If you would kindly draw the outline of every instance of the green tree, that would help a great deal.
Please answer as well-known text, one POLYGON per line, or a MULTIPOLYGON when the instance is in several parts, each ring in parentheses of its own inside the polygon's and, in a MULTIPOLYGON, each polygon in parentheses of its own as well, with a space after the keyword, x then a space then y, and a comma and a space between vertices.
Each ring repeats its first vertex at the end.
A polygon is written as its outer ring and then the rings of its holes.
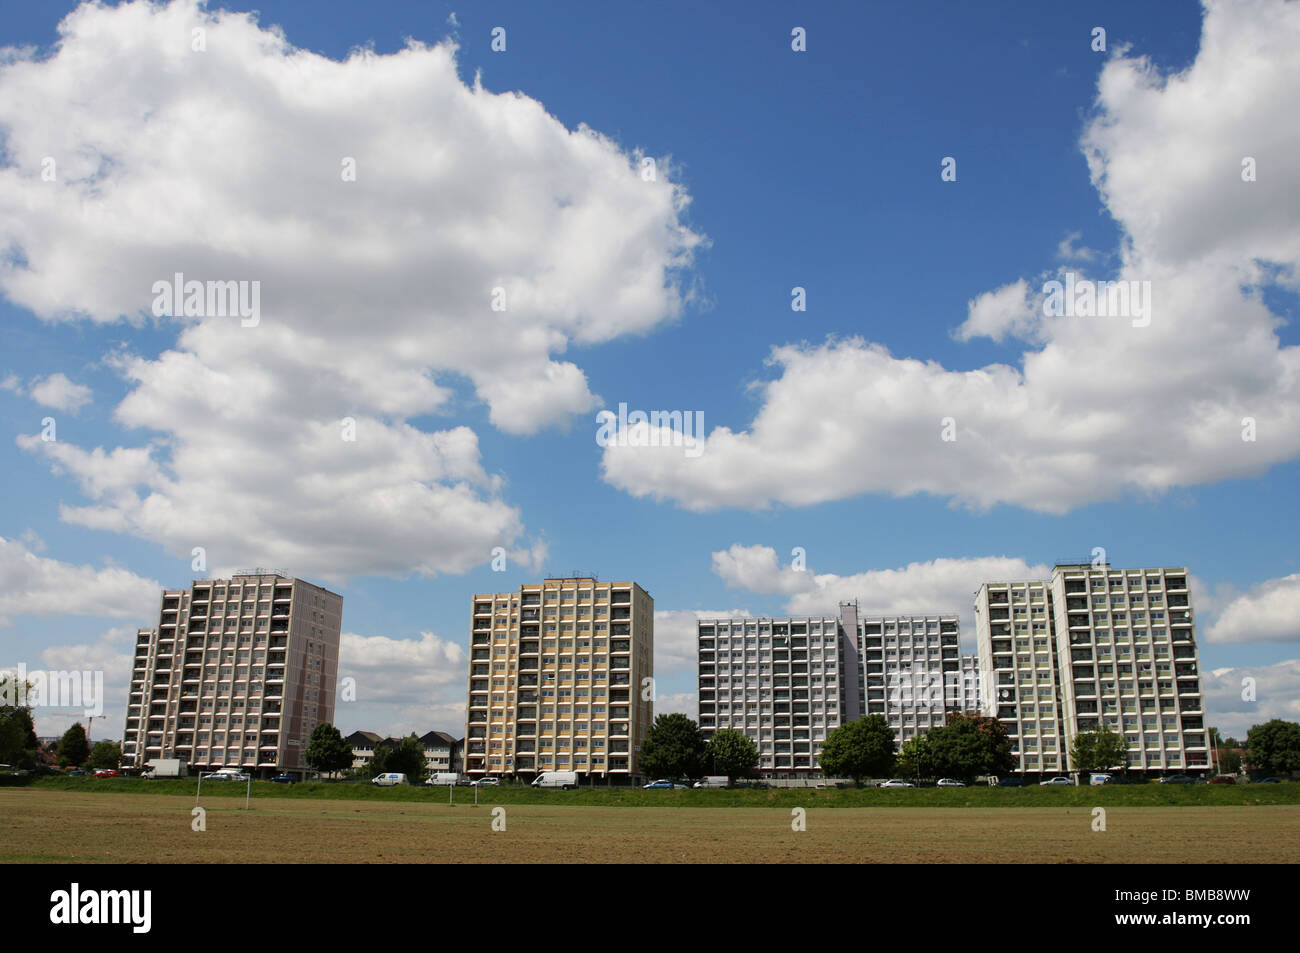
POLYGON ((94 768, 117 769, 121 762, 121 752, 120 747, 117 743, 109 741, 102 741, 95 744, 91 750, 88 759, 89 767, 94 768))
POLYGON ((1123 735, 1115 731, 1109 725, 1103 724, 1099 729, 1081 732, 1073 740, 1070 747, 1070 761, 1075 770, 1086 773, 1107 771, 1116 768, 1126 768, 1128 761, 1126 740, 1123 735))
POLYGON ((1258 771, 1273 774, 1287 774, 1300 769, 1300 724, 1274 719, 1263 724, 1252 726, 1248 731, 1246 743, 1249 765, 1258 771))
POLYGON ((866 777, 887 777, 893 773, 897 759, 894 733, 882 715, 872 715, 843 724, 832 731, 823 743, 819 762, 826 776, 851 777, 859 788, 866 777))
POLYGON ((79 767, 85 764, 89 757, 89 745, 84 726, 79 722, 75 722, 63 735, 59 745, 58 761, 61 766, 79 767))
POLYGON ((1220 771, 1225 774, 1236 774, 1240 771, 1243 759, 1238 751, 1233 749, 1223 749, 1219 755, 1219 759, 1220 771))
POLYGON ((382 773, 404 773, 410 782, 417 783, 426 774, 426 764, 423 744, 414 733, 404 738, 395 746, 377 747, 374 760, 380 767, 372 772, 372 776, 382 773))
POLYGON ((1014 769, 1016 762, 1005 728, 997 719, 973 715, 955 713, 950 716, 946 725, 931 730, 926 736, 930 752, 930 769, 934 776, 949 777, 969 781, 979 775, 999 775, 1014 769))
POLYGON ((305 757, 308 765, 316 771, 326 775, 350 768, 353 759, 351 747, 334 725, 322 722, 315 727, 310 738, 305 757))
POLYGON ((756 744, 741 732, 731 729, 723 729, 716 732, 706 746, 705 759, 713 765, 714 770, 726 774, 729 779, 750 777, 759 762, 759 753, 756 744))
POLYGON ((900 776, 918 779, 932 777, 934 754, 926 735, 919 735, 911 738, 902 745, 897 769, 900 776))
POLYGON ((30 706, 17 704, 26 700, 25 693, 18 692, 20 687, 16 676, 0 676, 0 763, 10 764, 20 768, 30 769, 35 767, 39 743, 36 736, 30 706))
POLYGON ((640 772, 653 778, 697 778, 702 776, 705 761, 706 741, 696 722, 681 713, 657 715, 641 747, 637 764, 640 772))

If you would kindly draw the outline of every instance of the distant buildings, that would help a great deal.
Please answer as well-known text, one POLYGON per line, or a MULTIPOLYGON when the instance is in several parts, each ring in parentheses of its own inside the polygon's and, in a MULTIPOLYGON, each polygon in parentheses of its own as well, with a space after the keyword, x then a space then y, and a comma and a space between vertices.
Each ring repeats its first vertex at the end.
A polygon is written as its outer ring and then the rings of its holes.
POLYGON ((759 748, 759 773, 771 777, 820 777, 819 755, 826 736, 840 724, 876 714, 887 719, 899 744, 945 722, 949 712, 968 710, 970 693, 963 685, 957 616, 953 614, 860 617, 857 602, 843 602, 838 617, 704 619, 698 622, 700 727, 708 737, 723 729, 737 730, 751 738, 759 748))
POLYGON ((139 629, 129 691, 123 751, 123 764, 137 768, 156 758, 180 758, 199 770, 236 766, 262 777, 282 772, 301 774, 308 768, 303 757, 312 731, 319 722, 333 722, 343 596, 301 580, 261 570, 225 578, 194 581, 188 589, 162 591, 157 629, 139 629))
POLYGON ((1069 759, 1069 746, 1076 735, 1105 725, 1122 734, 1127 743, 1127 768, 1144 773, 1206 773, 1210 768, 1199 661, 1186 568, 1118 569, 1106 564, 1057 564, 1050 580, 988 583, 980 588, 975 601, 981 676, 991 689, 988 712, 1004 724, 1019 758, 1018 770, 1026 774, 1052 774, 1076 769, 1069 759))
POLYGON ((843 652, 839 619, 834 615, 821 617, 712 619, 698 621, 700 728, 708 738, 721 729, 733 729, 749 737, 759 749, 759 773, 778 776, 805 775, 820 771, 817 758, 826 735, 844 721, 842 708, 843 652))
POLYGON ((650 727, 653 699, 654 604, 648 593, 634 582, 601 582, 592 576, 547 579, 509 592, 473 596, 464 771, 472 776, 515 775, 526 780, 545 770, 570 770, 591 781, 628 783, 636 772, 636 755, 650 727))
MULTIPOLYGON (((419 737, 424 749, 425 769, 429 774, 443 772, 462 772, 463 739, 457 739, 445 732, 430 731, 419 737)), ((352 770, 363 770, 368 766, 380 748, 394 748, 401 744, 402 738, 390 736, 386 738, 369 731, 356 731, 344 738, 353 750, 352 770)))
POLYGON ((857 625, 857 638, 862 663, 860 676, 855 680, 863 714, 885 716, 900 745, 914 737, 946 723, 948 713, 962 709, 961 666, 957 615, 952 614, 863 618, 857 625))

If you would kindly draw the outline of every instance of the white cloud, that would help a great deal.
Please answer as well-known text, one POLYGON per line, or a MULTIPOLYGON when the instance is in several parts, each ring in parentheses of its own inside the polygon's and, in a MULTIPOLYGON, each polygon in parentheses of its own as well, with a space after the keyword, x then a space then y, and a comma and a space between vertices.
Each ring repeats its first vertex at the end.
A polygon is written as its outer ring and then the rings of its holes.
POLYGON ((657 694, 654 703, 654 711, 656 718, 662 714, 682 713, 693 720, 698 721, 698 692, 685 692, 672 694, 657 694))
POLYGON ((84 615, 104 617, 129 617, 145 621, 156 617, 161 591, 160 584, 118 567, 97 568, 87 565, 78 566, 37 555, 17 541, 0 537, 0 626, 8 626, 13 615, 84 615))
POLYGON ((1072 231, 1062 239, 1057 248, 1057 257, 1068 262, 1091 262, 1099 256, 1096 251, 1085 246, 1079 246, 1074 243, 1081 238, 1081 231, 1072 231))
POLYGON ((1229 602, 1218 614, 1207 635, 1208 641, 1218 643, 1300 642, 1300 573, 1266 581, 1229 602))
POLYGON ((774 548, 764 546, 746 546, 742 544, 734 544, 727 550, 712 553, 712 571, 732 586, 763 593, 793 594, 817 589, 811 571, 795 568, 794 564, 781 566, 774 548))
POLYGON ((654 668, 657 679, 670 674, 688 669, 694 672, 698 659, 697 622, 701 619, 748 617, 751 613, 745 609, 723 610, 656 610, 654 615, 655 625, 655 649, 654 668))
MULTIPOLYGON (((924 562, 915 562, 896 569, 871 570, 846 576, 832 573, 809 574, 813 586, 793 593, 785 604, 788 614, 798 616, 837 615, 840 601, 858 601, 860 615, 877 615, 945 612, 957 612, 967 651, 973 651, 975 628, 973 609, 974 594, 983 582, 1049 579, 1052 568, 1041 564, 1031 565, 1021 558, 988 556, 964 558, 938 558, 924 562)), ((730 555, 732 559, 722 563, 731 575, 724 575, 729 584, 757 593, 786 594, 791 592, 780 578, 773 578, 765 551, 775 558, 774 551, 765 546, 735 547, 714 555, 715 572, 720 575, 718 555, 730 555), (737 550, 749 550, 746 558, 736 558, 737 550), (735 566, 752 567, 750 572, 736 572, 735 566)))
POLYGON ((154 305, 154 283, 173 279, 261 282, 258 324, 213 315, 176 318, 177 342, 159 355, 119 354, 114 363, 132 387, 115 412, 117 422, 142 434, 134 446, 90 449, 25 439, 19 443, 82 481, 91 505, 66 507, 66 520, 156 540, 179 556, 205 545, 211 565, 276 564, 330 579, 353 573, 458 572, 488 561, 493 546, 529 550, 521 514, 499 497, 500 483, 482 467, 476 433, 463 426, 428 432, 410 421, 462 412, 467 399, 484 401, 494 427, 520 435, 563 424, 598 405, 582 370, 562 356, 571 344, 592 344, 646 331, 680 316, 691 292, 686 272, 701 238, 682 223, 689 197, 664 174, 643 182, 632 154, 587 127, 569 131, 532 98, 462 83, 451 42, 380 56, 364 50, 339 63, 299 49, 248 16, 182 3, 79 7, 65 18, 51 56, 9 49, 0 62, 0 114, 11 164, 0 169, 0 241, 27 264, 0 268, 0 290, 45 320, 140 321, 154 305), (57 181, 41 181, 45 156, 57 159, 57 181), (191 50, 191 29, 206 29, 206 51, 191 50), (356 442, 341 438, 344 417, 356 419, 356 442))
POLYGON ((1300 5, 1271 1, 1207 4, 1200 53, 1186 72, 1164 78, 1144 59, 1117 54, 1101 70, 1095 114, 1081 137, 1094 184, 1122 232, 1116 280, 1150 283, 1150 313, 1116 317, 1044 317, 1038 286, 1026 279, 977 297, 958 336, 1013 334, 1034 343, 1015 366, 1000 364, 955 371, 932 361, 897 357, 863 338, 773 347, 770 358, 778 376, 755 385, 762 405, 747 427, 716 426, 695 458, 675 448, 606 446, 601 463, 604 480, 634 496, 674 500, 689 510, 809 505, 867 494, 931 494, 977 510, 1004 503, 1060 514, 1089 503, 1257 475, 1300 454, 1300 348, 1280 345, 1276 331, 1281 319, 1264 304, 1260 285, 1300 288, 1300 220, 1294 213, 1294 196, 1300 193, 1300 124, 1277 121, 1291 112, 1300 77, 1300 5), (1259 160, 1258 181, 1242 182, 1241 156, 1259 160), (1258 438, 1242 441, 1243 418, 1254 418, 1258 438), (944 419, 952 417, 956 440, 944 440, 944 419))
POLYGON ((1031 295, 1028 283, 1024 278, 995 290, 983 293, 968 303, 968 317, 953 335, 959 340, 966 341, 976 337, 987 337, 1000 342, 1006 337, 1028 338, 1039 323, 1039 302, 1036 296, 1031 295))
POLYGON ((1277 718, 1300 722, 1300 659, 1291 659, 1263 666, 1225 668, 1203 673, 1202 682, 1207 714, 1207 724, 1219 728, 1222 734, 1244 742, 1249 727, 1277 718), (1249 693, 1243 680, 1248 678, 1253 680, 1249 693), (1243 694, 1253 694, 1254 701, 1243 700, 1243 694))
POLYGON ((93 393, 89 387, 74 383, 62 373, 56 373, 47 377, 34 381, 29 390, 31 398, 43 405, 75 414, 83 406, 91 402, 93 393))
POLYGON ((74 383, 62 373, 58 372, 49 376, 33 378, 29 386, 24 387, 17 375, 10 375, 0 382, 0 387, 20 395, 26 395, 41 405, 74 414, 92 400, 92 390, 87 386, 74 383))
POLYGON ((340 644, 339 677, 355 679, 355 701, 336 700, 335 723, 345 735, 359 729, 397 737, 439 729, 460 738, 464 733, 468 662, 463 647, 424 631, 417 640, 343 633, 340 644))

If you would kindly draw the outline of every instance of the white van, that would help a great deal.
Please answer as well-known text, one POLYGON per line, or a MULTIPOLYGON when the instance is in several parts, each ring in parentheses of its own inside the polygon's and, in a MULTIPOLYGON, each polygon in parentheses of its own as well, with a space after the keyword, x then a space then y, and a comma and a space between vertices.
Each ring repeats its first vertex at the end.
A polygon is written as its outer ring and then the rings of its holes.
POLYGON ((697 789, 716 788, 727 788, 729 783, 729 776, 706 776, 692 786, 697 789))
POLYGON ((372 780, 372 784, 383 786, 403 785, 408 784, 407 776, 403 773, 385 773, 377 776, 372 780))
POLYGON ((532 786, 543 788, 558 788, 569 789, 578 787, 578 774, 573 771, 544 771, 532 782, 532 786))
POLYGON ((428 778, 424 783, 429 786, 453 786, 459 784, 462 779, 462 774, 455 772, 437 772, 428 778))

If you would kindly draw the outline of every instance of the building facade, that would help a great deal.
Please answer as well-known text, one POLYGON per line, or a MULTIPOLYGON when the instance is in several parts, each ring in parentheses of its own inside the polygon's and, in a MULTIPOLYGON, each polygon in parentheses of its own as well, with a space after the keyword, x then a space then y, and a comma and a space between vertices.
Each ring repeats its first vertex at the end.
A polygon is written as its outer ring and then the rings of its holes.
POLYGON ((975 603, 981 677, 991 689, 986 712, 1003 722, 1018 757, 1018 770, 1026 774, 1054 774, 1077 770, 1070 757, 1070 743, 1080 733, 1106 725, 1126 737, 1128 769, 1146 774, 1207 773, 1210 769, 1194 622, 1186 568, 1116 569, 1107 563, 1057 564, 1049 580, 983 584, 975 603))
POLYGON ((1066 738, 1097 728, 1103 723, 1125 736, 1128 752, 1128 769, 1149 774, 1209 772, 1210 763, 1198 650, 1186 567, 1124 570, 1082 564, 1056 567, 1051 580, 1056 651, 1061 672, 1062 706, 1066 738))
POLYGON ((861 619, 857 637, 862 661, 862 670, 858 690, 865 714, 885 716, 899 745, 946 723, 948 712, 959 710, 962 702, 958 616, 954 613, 937 615, 872 617, 861 619))
POLYGON ((960 704, 958 710, 967 714, 984 715, 987 705, 983 696, 978 654, 962 654, 959 661, 960 681, 959 690, 960 704))
POLYGON ((878 714, 891 724, 898 744, 946 722, 949 712, 965 710, 957 614, 947 613, 900 616, 862 616, 857 602, 843 602, 836 617, 702 619, 697 624, 699 713, 701 730, 708 737, 725 728, 746 734, 759 747, 759 774, 773 778, 821 778, 819 757, 825 737, 841 724, 878 714))
POLYGON ((1042 580, 986 583, 978 591, 975 603, 976 629, 981 681, 987 690, 985 714, 996 718, 1003 724, 1018 760, 1018 771, 1033 774, 1056 774, 1066 769, 1065 746, 1049 583, 1042 580))
POLYGON ((193 581, 189 589, 162 591, 158 628, 139 630, 128 698, 123 763, 138 768, 157 758, 180 758, 199 771, 235 766, 262 777, 281 772, 302 775, 308 768, 304 759, 311 732, 319 722, 333 722, 343 596, 301 580, 261 570, 225 578, 193 581))
POLYGON ((698 678, 700 727, 707 738, 722 729, 732 729, 748 736, 759 747, 759 772, 773 777, 821 774, 817 758, 826 735, 842 723, 844 681, 840 622, 835 616, 776 619, 754 618, 700 620, 697 625, 699 669, 698 678))
POLYGON ((473 777, 511 775, 527 780, 546 770, 570 770, 595 783, 630 783, 637 774, 637 756, 653 717, 654 606, 652 597, 635 582, 601 582, 593 576, 553 577, 512 592, 474 595, 463 771, 473 777))

